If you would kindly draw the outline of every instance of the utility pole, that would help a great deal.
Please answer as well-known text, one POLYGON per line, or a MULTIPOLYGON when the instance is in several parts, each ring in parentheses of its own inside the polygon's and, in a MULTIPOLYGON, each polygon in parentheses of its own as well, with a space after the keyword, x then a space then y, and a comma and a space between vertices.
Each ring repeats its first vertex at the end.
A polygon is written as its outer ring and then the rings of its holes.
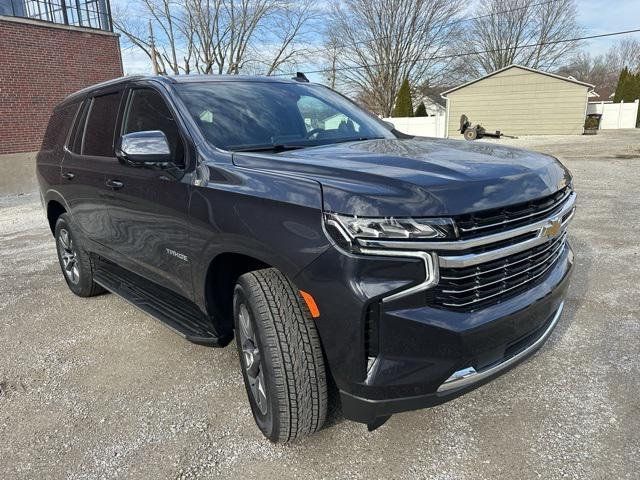
POLYGON ((151 52, 151 56, 153 72, 154 75, 158 75, 158 67, 156 53, 155 40, 153 32, 152 23, 149 19, 149 41, 151 52))

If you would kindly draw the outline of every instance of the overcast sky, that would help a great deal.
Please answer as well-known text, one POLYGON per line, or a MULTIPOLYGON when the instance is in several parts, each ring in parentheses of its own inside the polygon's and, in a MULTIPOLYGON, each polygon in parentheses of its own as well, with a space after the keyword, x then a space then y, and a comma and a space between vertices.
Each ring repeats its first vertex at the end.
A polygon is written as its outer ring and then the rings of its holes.
MULTIPOLYGON (((588 34, 596 34, 640 28, 640 0, 576 0, 578 5, 578 20, 586 30, 588 34)), ((133 48, 124 48, 123 53, 123 60, 125 73, 151 73, 151 63, 140 50, 133 48)), ((620 36, 588 41, 588 47, 593 54, 605 52, 620 36)), ((110 0, 114 7, 118 4, 135 4, 136 0, 110 0)), ((123 37, 121 40, 123 47, 127 44, 123 37)), ((640 34, 630 34, 636 38, 640 38, 640 34)), ((321 81, 320 77, 311 80, 321 81)))

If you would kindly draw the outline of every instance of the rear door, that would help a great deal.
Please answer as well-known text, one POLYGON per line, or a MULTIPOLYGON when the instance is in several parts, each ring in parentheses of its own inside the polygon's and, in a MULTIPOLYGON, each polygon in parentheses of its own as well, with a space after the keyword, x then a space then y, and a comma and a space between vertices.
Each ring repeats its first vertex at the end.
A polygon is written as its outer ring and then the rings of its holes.
POLYGON ((75 126, 66 148, 61 170, 62 182, 61 189, 70 211, 74 225, 89 239, 106 246, 111 238, 111 224, 105 200, 105 196, 109 190, 105 183, 106 179, 105 173, 111 163, 116 162, 113 145, 117 118, 124 90, 118 89, 89 97, 84 103, 76 118, 75 126))
POLYGON ((158 90, 152 87, 133 87, 128 91, 118 135, 142 131, 159 130, 166 134, 176 167, 169 170, 151 166, 134 165, 119 159, 109 170, 106 181, 115 186, 108 195, 108 202, 113 234, 110 243, 115 252, 118 264, 143 276, 190 299, 192 298, 192 288, 190 259, 187 254, 189 247, 189 227, 188 208, 190 181, 182 177, 185 167, 185 132, 180 128, 173 109, 158 90))

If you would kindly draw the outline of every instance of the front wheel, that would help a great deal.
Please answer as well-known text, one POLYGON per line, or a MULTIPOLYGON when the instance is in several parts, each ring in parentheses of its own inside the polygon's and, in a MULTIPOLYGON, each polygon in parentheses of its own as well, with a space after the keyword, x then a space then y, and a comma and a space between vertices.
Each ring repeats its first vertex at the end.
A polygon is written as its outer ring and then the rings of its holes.
POLYGON ((262 433, 271 441, 284 443, 313 433, 323 426, 327 411, 327 384, 322 349, 317 331, 308 309, 289 280, 276 269, 270 268, 244 274, 238 280, 234 293, 234 315, 236 340, 246 388, 254 418, 262 433))

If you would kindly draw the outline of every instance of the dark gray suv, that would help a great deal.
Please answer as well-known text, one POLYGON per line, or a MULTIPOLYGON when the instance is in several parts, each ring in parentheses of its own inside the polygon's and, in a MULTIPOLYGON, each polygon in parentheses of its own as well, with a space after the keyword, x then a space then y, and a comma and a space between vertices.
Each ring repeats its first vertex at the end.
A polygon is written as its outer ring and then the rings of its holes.
POLYGON ((340 397, 343 416, 377 429, 393 413, 438 404, 469 391, 525 358, 545 341, 559 319, 573 263, 566 231, 577 201, 569 172, 555 159, 545 155, 491 144, 411 137, 396 131, 339 94, 301 78, 287 80, 266 77, 184 76, 124 78, 91 87, 66 98, 54 111, 36 164, 42 199, 55 241, 64 278, 74 294, 87 297, 111 290, 189 340, 207 346, 224 347, 235 337, 249 400, 258 427, 272 441, 285 442, 316 431, 324 425, 329 395, 340 397))

